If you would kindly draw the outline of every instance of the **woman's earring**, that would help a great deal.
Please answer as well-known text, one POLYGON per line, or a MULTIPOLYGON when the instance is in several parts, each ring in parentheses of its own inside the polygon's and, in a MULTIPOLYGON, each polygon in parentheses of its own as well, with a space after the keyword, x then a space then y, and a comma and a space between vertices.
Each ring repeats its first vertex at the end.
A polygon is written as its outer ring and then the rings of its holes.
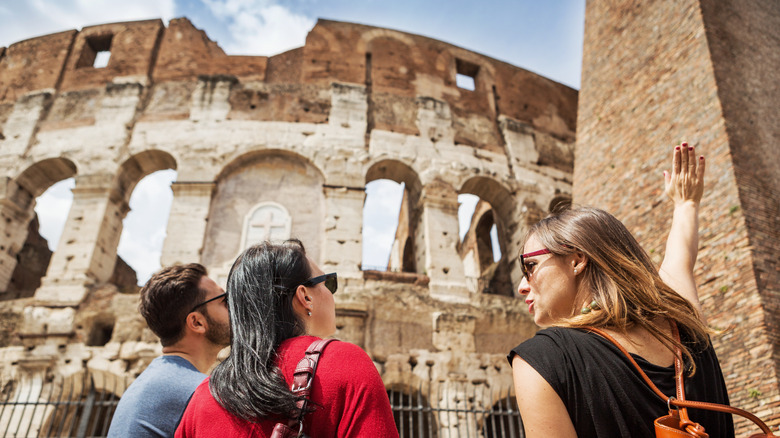
POLYGON ((575 267, 574 272, 575 276, 578 272, 578 271, 575 267))
POLYGON ((591 312, 592 311, 599 310, 601 309, 599 305, 596 300, 593 300, 590 304, 582 308, 581 311, 582 314, 587 314, 591 312))
POLYGON ((307 315, 310 316, 312 315, 311 311, 307 311, 307 315))

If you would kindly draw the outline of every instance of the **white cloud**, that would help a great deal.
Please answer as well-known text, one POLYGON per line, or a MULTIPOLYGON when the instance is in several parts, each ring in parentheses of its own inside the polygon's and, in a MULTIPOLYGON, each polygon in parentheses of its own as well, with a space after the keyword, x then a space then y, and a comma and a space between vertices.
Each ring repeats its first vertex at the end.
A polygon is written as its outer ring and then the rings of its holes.
POLYGON ((166 22, 174 16, 175 8, 175 0, 135 0, 131 2, 123 2, 120 6, 115 0, 28 0, 15 2, 12 8, 0 6, 0 40, 0 46, 4 46, 33 37, 73 29, 80 29, 85 26, 116 22, 161 18, 166 22))
POLYGON ((227 26, 233 40, 221 43, 227 54, 235 55, 274 55, 304 45, 306 36, 315 24, 315 19, 296 13, 273 1, 265 0, 203 0, 213 14, 227 26))

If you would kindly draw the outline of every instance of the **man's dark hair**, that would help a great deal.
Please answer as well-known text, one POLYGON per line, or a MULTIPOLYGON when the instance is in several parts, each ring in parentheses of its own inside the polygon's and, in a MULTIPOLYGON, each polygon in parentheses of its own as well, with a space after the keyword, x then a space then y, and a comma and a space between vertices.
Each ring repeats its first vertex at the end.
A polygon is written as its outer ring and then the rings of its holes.
POLYGON ((183 329, 186 317, 193 307, 205 299, 206 292, 198 287, 201 278, 207 275, 206 267, 196 263, 177 265, 164 268, 153 275, 140 291, 140 298, 139 311, 146 321, 148 326, 159 338, 162 346, 169 346, 179 341, 183 336, 183 329))

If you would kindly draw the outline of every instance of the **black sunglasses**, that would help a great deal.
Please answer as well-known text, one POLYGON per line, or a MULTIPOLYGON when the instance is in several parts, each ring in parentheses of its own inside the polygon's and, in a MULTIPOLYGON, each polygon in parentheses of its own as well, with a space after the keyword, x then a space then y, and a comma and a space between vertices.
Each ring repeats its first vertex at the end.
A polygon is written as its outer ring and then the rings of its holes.
POLYGON ((194 306, 190 311, 190 313, 194 311, 199 307, 209 303, 210 302, 217 300, 224 297, 226 298, 227 295, 228 294, 224 293, 202 302, 194 306))
POLYGON ((319 283, 324 282, 325 287, 333 294, 335 294, 338 288, 337 273, 330 273, 315 277, 314 277, 300 284, 306 287, 312 287, 319 283))

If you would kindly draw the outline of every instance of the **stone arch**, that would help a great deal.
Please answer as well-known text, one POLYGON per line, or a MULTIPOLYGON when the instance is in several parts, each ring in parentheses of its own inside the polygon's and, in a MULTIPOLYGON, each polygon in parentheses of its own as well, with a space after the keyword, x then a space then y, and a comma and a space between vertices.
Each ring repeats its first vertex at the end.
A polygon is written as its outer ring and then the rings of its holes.
POLYGON ((92 288, 109 283, 117 265, 117 250, 123 229, 123 221, 129 210, 128 202, 133 189, 142 178, 155 171, 170 168, 176 169, 176 162, 169 153, 157 150, 148 150, 130 156, 119 165, 113 173, 103 172, 76 176, 72 206, 61 238, 64 243, 55 251, 41 287, 36 292, 36 298, 71 306, 79 304, 92 288))
MULTIPOLYGON (((110 244, 100 247, 109 260, 116 261, 118 248, 121 236, 124 230, 123 222, 130 210, 129 206, 130 198, 138 183, 147 176, 157 171, 169 169, 177 170, 177 162, 171 154, 165 151, 153 149, 143 151, 132 155, 122 162, 115 174, 109 190, 109 197, 105 217, 97 244, 101 246, 103 242, 110 242, 110 244)), ((107 280, 115 270, 115 265, 111 263, 111 267, 103 271, 99 284, 107 280)))
POLYGON ((363 33, 357 43, 356 50, 359 53, 365 53, 370 51, 372 41, 378 38, 387 38, 396 40, 408 46, 411 52, 411 57, 414 62, 415 66, 419 66, 424 65, 424 59, 419 48, 412 38, 402 33, 388 29, 373 29, 363 33))
POLYGON ((177 163, 173 156, 167 152, 159 150, 147 150, 133 155, 123 162, 120 166, 115 177, 113 188, 125 203, 129 202, 130 195, 138 182, 146 176, 160 170, 171 169, 176 170, 177 163))
POLYGON ((33 199, 39 196, 47 189, 57 182, 75 176, 77 172, 77 168, 73 161, 63 157, 45 159, 31 165, 16 178, 16 183, 32 196, 33 199))
POLYGON ((421 180, 417 172, 409 165, 400 161, 392 159, 383 159, 375 162, 367 169, 365 179, 366 183, 380 179, 387 179, 392 180, 398 183, 404 183, 412 199, 418 202, 422 189, 422 185, 421 180))
POLYGON ((509 296, 513 293, 511 265, 508 255, 512 249, 510 235, 515 226, 512 216, 515 209, 515 202, 508 189, 492 178, 484 177, 474 177, 467 180, 462 186, 460 192, 475 195, 480 198, 471 221, 470 227, 460 249, 465 268, 471 278, 470 288, 475 291, 509 296), (501 259, 494 261, 492 239, 490 235, 493 226, 495 226, 501 259))
MULTIPOLYGON (((497 224, 509 231, 514 225, 513 215, 516 209, 516 203, 510 190, 506 188, 503 184, 490 177, 476 176, 466 180, 462 185, 459 191, 461 194, 466 193, 475 195, 488 202, 497 214, 495 219, 497 224)), ((501 248, 503 254, 506 254, 506 248, 501 248)))
POLYGON ((8 178, 0 182, 0 294, 7 291, 12 278, 18 265, 17 257, 30 236, 29 227, 34 217, 35 199, 57 182, 75 176, 77 172, 76 165, 69 159, 60 157, 45 159, 30 165, 14 179, 8 178))
POLYGON ((297 161, 306 166, 314 170, 323 181, 327 181, 327 175, 323 171, 311 158, 289 150, 277 148, 268 148, 266 149, 258 149, 247 151, 237 154, 231 159, 227 163, 214 177, 214 181, 218 182, 237 169, 244 166, 249 161, 255 161, 264 157, 277 156, 286 158, 293 161, 297 161))
POLYGON ((325 198, 323 187, 326 179, 321 170, 305 157, 289 151, 268 149, 248 152, 236 157, 220 171, 216 179, 205 231, 201 263, 209 268, 218 283, 225 284, 230 266, 241 251, 241 237, 245 218, 253 208, 264 202, 271 202, 284 207, 291 217, 290 236, 300 239, 305 245, 308 253, 316 262, 320 260, 325 232, 325 198))
POLYGON ((398 224, 392 248, 389 266, 389 270, 399 270, 403 272, 417 272, 420 265, 418 253, 420 248, 418 234, 420 215, 420 200, 422 185, 419 176, 410 166, 397 160, 385 159, 376 162, 369 167, 365 175, 366 184, 377 180, 386 179, 404 185, 404 192, 398 220, 398 224))

